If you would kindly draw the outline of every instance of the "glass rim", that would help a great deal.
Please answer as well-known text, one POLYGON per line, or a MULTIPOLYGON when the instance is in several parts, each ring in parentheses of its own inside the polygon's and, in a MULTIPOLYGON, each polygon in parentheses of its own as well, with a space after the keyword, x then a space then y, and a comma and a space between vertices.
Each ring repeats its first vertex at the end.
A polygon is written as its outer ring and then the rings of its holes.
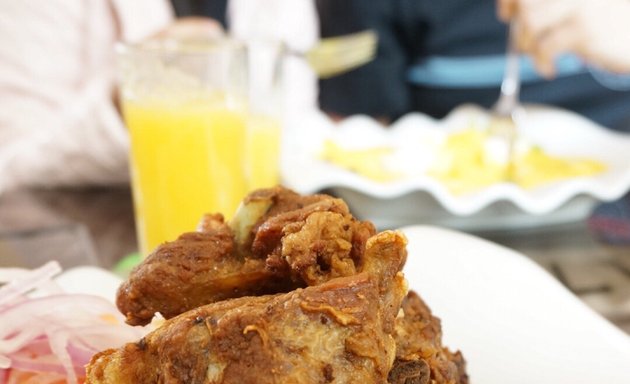
POLYGON ((212 39, 191 39, 187 40, 169 39, 150 39, 146 41, 129 43, 125 42, 116 42, 114 47, 115 53, 119 56, 137 55, 158 56, 168 55, 195 56, 203 57, 214 54, 225 53, 227 49, 234 52, 245 49, 245 44, 243 41, 227 37, 212 39))

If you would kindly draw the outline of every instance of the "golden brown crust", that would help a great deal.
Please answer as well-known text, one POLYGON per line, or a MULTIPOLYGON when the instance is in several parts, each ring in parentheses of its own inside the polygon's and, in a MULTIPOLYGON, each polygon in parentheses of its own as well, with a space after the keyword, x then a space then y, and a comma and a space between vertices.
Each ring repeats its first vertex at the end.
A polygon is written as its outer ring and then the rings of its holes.
POLYGON ((157 311, 169 320, 142 339, 116 350, 108 350, 95 355, 87 368, 87 383, 200 383, 299 383, 468 384, 464 359, 460 352, 453 353, 442 346, 440 322, 416 293, 408 292, 401 270, 407 258, 406 239, 399 231, 385 231, 377 234, 373 224, 355 219, 344 202, 325 195, 303 196, 279 187, 255 192, 246 197, 234 220, 227 224, 219 214, 203 216, 197 232, 185 233, 173 242, 163 244, 135 270, 119 290, 118 304, 130 324, 146 324, 157 311))
POLYGON ((275 279, 275 273, 266 268, 264 260, 249 259, 245 260, 234 257, 233 252, 235 246, 232 231, 226 224, 215 220, 212 224, 206 224, 206 232, 192 232, 181 235, 177 240, 163 244, 130 274, 129 279, 122 284, 117 293, 117 307, 127 318, 128 324, 137 325, 147 324, 157 311, 167 319, 191 309, 213 302, 236 296, 274 292, 291 289, 293 285, 283 279, 275 279))
POLYGON ((408 361, 399 359, 396 359, 391 370, 389 371, 388 380, 389 384, 429 384, 431 380, 430 366, 425 361, 421 359, 408 361))
MULTIPOLYGON (((336 279, 322 285, 273 296, 251 297, 223 301, 195 309, 170 320, 143 340, 114 351, 110 350, 95 356, 88 368, 88 383, 154 383, 158 382, 181 383, 306 383, 329 382, 331 377, 337 382, 352 383, 385 383, 395 352, 395 345, 391 336, 384 332, 384 323, 393 320, 382 317, 378 285, 370 274, 365 273, 349 277, 336 279)), ((397 292, 398 304, 404 295, 403 283, 390 287, 397 292)))
MULTIPOLYGON (((373 225, 358 221, 351 216, 344 202, 326 195, 301 196, 285 188, 278 187, 254 192, 244 199, 244 205, 251 204, 254 213, 262 215, 250 226, 243 224, 236 229, 226 223, 220 214, 204 215, 196 232, 185 233, 176 240, 162 244, 140 265, 134 270, 118 291, 117 304, 129 324, 138 325, 147 324, 157 311, 167 319, 199 306, 230 298, 284 292, 300 287, 320 284, 332 278, 356 274, 367 238, 375 233, 373 225), (248 235, 236 231, 252 231, 248 235)), ((252 210, 244 209, 245 214, 252 214, 252 210)))
POLYGON ((402 316, 397 316, 394 335, 397 347, 397 358, 401 361, 425 361, 430 368, 432 384, 468 384, 468 379, 465 369, 465 362, 460 352, 453 353, 446 348, 442 346, 442 334, 440 320, 432 314, 429 308, 416 292, 410 291, 401 306, 402 316))

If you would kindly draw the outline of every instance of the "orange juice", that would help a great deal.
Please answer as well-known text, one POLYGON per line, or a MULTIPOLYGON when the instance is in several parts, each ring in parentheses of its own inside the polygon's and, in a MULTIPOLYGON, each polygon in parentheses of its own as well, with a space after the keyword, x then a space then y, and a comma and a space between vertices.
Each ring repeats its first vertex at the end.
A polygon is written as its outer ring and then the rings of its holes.
POLYGON ((278 119, 270 116, 258 115, 249 116, 248 123, 248 131, 246 144, 245 163, 248 190, 270 187, 279 183, 279 162, 281 138, 281 129, 278 119))
POLYGON ((184 101, 172 100, 124 101, 124 115, 131 134, 131 170, 137 228, 141 252, 145 256, 162 242, 173 240, 182 233, 194 230, 202 214, 209 212, 221 212, 228 216, 233 213, 246 190, 242 156, 245 137, 245 114, 240 110, 227 108, 221 103, 211 100, 184 101))

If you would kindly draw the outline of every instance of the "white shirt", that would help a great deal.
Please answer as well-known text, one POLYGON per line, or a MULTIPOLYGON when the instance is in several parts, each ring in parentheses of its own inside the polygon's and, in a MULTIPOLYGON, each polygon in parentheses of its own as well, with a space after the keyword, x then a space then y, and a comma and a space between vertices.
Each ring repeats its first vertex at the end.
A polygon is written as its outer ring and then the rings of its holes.
POLYGON ((115 59, 114 46, 117 41, 133 42, 152 34, 165 27, 173 18, 170 5, 163 0, 0 0, 0 115, 0 190, 22 186, 44 186, 106 184, 128 181, 128 135, 115 104, 115 59))

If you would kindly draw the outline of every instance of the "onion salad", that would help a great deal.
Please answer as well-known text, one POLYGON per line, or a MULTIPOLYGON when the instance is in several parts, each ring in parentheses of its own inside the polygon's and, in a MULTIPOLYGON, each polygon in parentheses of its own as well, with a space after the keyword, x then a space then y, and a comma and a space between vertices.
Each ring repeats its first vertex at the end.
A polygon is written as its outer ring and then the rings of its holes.
POLYGON ((110 348, 116 348, 143 337, 148 331, 148 327, 133 327, 124 323, 124 319, 113 303, 101 297, 84 294, 67 294, 54 282, 54 277, 62 271, 58 262, 53 261, 33 270, 13 268, 0 268, 0 383, 13 384, 40 384, 83 383, 85 379, 85 367, 95 353, 110 348))

